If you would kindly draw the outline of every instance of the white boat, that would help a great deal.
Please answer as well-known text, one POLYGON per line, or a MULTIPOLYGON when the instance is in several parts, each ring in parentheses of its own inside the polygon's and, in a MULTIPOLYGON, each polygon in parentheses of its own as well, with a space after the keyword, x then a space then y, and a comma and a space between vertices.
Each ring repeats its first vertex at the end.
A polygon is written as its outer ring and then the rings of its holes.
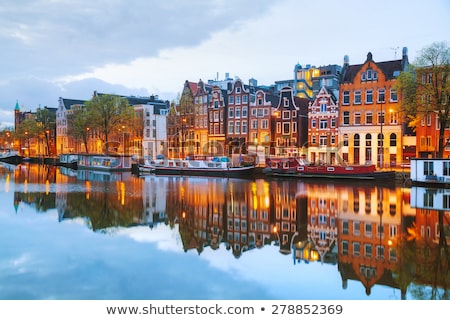
POLYGON ((77 154, 77 168, 86 170, 107 171, 131 171, 132 165, 132 155, 106 154, 77 154))
POLYGON ((11 150, 8 150, 0 152, 0 161, 3 162, 11 164, 17 164, 21 163, 22 159, 22 157, 17 153, 19 152, 11 150))
POLYGON ((150 160, 146 159, 143 164, 139 165, 140 172, 145 173, 153 173, 159 175, 181 175, 204 176, 242 177, 251 176, 254 172, 255 166, 233 166, 229 158, 227 157, 197 157, 193 159, 160 159, 150 160))
POLYGON ((76 154, 61 154, 59 157, 59 165, 65 167, 75 169, 77 169, 78 157, 78 155, 76 154))
POLYGON ((431 186, 450 187, 450 158, 413 158, 410 162, 410 178, 413 185, 431 186))

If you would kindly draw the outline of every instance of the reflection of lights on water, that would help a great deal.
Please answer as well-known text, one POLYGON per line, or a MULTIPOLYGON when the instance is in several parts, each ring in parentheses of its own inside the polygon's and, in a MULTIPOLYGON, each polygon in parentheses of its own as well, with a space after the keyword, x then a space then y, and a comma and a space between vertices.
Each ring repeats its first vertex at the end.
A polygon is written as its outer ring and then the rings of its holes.
POLYGON ((120 183, 120 197, 121 205, 124 205, 125 203, 125 184, 122 180, 120 183))
POLYGON ((86 199, 88 200, 90 199, 91 185, 90 181, 86 181, 85 186, 86 184, 86 199))
POLYGON ((5 182, 5 191, 8 192, 9 192, 10 184, 10 177, 9 173, 6 177, 5 182))
POLYGON ((50 184, 49 180, 46 180, 45 187, 45 191, 46 195, 48 195, 50 190, 50 184))

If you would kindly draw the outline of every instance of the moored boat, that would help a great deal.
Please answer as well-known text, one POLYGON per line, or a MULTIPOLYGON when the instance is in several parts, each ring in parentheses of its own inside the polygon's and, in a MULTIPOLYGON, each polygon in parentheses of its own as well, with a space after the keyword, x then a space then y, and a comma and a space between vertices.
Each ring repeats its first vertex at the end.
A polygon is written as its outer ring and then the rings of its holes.
POLYGON ((153 173, 157 175, 181 175, 204 176, 231 177, 243 177, 250 176, 254 173, 255 166, 233 166, 229 158, 227 157, 197 157, 190 159, 167 159, 145 160, 144 163, 139 165, 140 172, 144 172, 153 173))
POLYGON ((76 154, 62 154, 59 156, 58 165, 65 167, 73 169, 77 169, 78 159, 78 155, 76 154))
POLYGON ((18 164, 22 162, 22 156, 19 155, 17 151, 9 150, 5 150, 7 151, 0 152, 0 161, 5 163, 12 164, 18 164))
POLYGON ((131 171, 132 165, 132 155, 106 154, 77 154, 77 168, 79 169, 101 171, 131 171))
POLYGON ((265 171, 268 176, 278 176, 304 178, 319 178, 342 179, 349 178, 353 179, 370 180, 378 178, 394 177, 396 173, 383 171, 377 172, 376 166, 371 164, 367 165, 350 165, 318 164, 314 164, 310 163, 304 159, 293 157, 268 157, 266 160, 266 166, 265 171))
POLYGON ((412 185, 421 186, 432 186, 450 188, 450 158, 412 158, 410 161, 410 177, 412 185))

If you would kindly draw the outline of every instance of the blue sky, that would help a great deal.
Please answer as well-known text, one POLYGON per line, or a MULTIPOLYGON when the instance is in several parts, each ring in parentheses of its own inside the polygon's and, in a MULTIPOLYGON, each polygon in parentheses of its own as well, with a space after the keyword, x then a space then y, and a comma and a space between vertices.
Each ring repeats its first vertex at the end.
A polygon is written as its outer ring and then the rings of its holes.
POLYGON ((294 64, 315 65, 342 64, 344 55, 349 55, 351 64, 364 63, 368 51, 372 52, 375 62, 400 58, 402 47, 407 47, 411 62, 419 50, 435 42, 448 41, 450 26, 450 2, 446 0, 414 1, 399 0, 395 1, 381 0, 374 2, 351 0, 336 1, 260 0, 256 2, 249 0, 184 1, 96 0, 3 0, 0 5, 0 46, 2 53, 0 64, 0 126, 13 125, 13 109, 17 101, 23 111, 34 110, 40 106, 56 107, 59 97, 74 99, 90 99, 94 90, 118 94, 144 96, 155 94, 164 99, 173 100, 181 90, 185 80, 194 81, 225 78, 225 72, 246 82, 251 78, 257 79, 259 84, 272 84, 275 80, 292 79, 294 64))

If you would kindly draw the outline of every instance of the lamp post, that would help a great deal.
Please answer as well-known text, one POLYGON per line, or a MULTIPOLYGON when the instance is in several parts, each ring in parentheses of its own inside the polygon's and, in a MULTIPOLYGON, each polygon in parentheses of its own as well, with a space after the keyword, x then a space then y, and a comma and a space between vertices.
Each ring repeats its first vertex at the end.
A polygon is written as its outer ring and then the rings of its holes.
POLYGON ((27 147, 28 155, 26 156, 30 157, 30 151, 29 136, 29 132, 27 131, 25 131, 25 133, 27 141, 27 147))
POLYGON ((186 121, 186 118, 183 117, 182 119, 181 132, 181 158, 184 159, 185 155, 184 149, 185 145, 185 137, 184 133, 186 121))
POLYGON ((383 112, 383 105, 385 101, 384 92, 381 94, 380 90, 378 93, 378 101, 380 105, 380 137, 379 146, 380 154, 379 152, 380 162, 379 160, 380 166, 379 164, 380 169, 382 169, 384 164, 384 141, 383 130, 383 126, 385 119, 383 112))

